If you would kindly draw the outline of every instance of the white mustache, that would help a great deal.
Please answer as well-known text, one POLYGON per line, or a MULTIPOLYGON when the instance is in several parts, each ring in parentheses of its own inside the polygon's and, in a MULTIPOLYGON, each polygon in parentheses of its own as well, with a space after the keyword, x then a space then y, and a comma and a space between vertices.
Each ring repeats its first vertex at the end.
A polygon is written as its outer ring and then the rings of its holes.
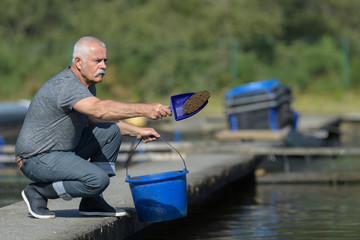
POLYGON ((100 69, 97 71, 96 72, 94 75, 94 77, 96 77, 100 75, 101 73, 104 77, 106 74, 105 70, 101 69, 100 69))

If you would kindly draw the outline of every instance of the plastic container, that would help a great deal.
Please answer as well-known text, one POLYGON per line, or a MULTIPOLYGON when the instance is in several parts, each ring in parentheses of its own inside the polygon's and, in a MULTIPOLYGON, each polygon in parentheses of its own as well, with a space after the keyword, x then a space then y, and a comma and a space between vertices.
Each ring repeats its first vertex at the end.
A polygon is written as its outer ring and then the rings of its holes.
POLYGON ((232 130, 247 129, 266 129, 277 130, 287 125, 295 126, 294 121, 295 113, 291 110, 290 105, 292 100, 291 89, 280 83, 278 79, 268 79, 260 81, 254 82, 241 85, 230 90, 225 93, 225 113, 228 117, 229 127, 232 130))
POLYGON ((2 150, 3 146, 4 148, 5 142, 5 141, 3 137, 1 135, 0 138, 0 155, 3 155, 4 153, 2 150))
POLYGON ((186 175, 189 171, 185 169, 181 171, 173 171, 135 177, 127 176, 126 181, 129 183, 132 195, 138 218, 142 222, 157 222, 171 220, 187 216, 187 210, 186 175))
POLYGON ((276 92, 274 90, 282 86, 278 79, 274 78, 270 79, 243 84, 234 88, 230 90, 225 93, 226 100, 230 100, 237 97, 244 96, 249 96, 257 94, 261 96, 265 96, 263 94, 270 95, 274 92, 276 92))
POLYGON ((23 122, 30 103, 29 101, 23 100, 25 101, 11 102, 0 102, 0 124, 7 124, 11 123, 12 124, 17 123, 21 123, 23 122))
POLYGON ((140 222, 157 222, 166 221, 187 216, 187 189, 186 174, 189 172, 186 168, 185 162, 179 152, 175 149, 178 153, 183 161, 185 168, 179 171, 172 171, 140 176, 131 177, 127 174, 125 181, 129 183, 130 188, 138 218, 139 218, 140 222))

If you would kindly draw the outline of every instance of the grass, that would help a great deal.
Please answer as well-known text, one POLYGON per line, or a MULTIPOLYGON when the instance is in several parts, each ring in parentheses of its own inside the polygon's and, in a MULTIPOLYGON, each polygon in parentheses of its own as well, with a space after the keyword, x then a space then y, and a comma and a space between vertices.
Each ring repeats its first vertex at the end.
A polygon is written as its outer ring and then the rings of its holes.
POLYGON ((292 104, 292 108, 295 110, 305 114, 310 114, 333 115, 343 115, 356 113, 360 112, 359 104, 360 102, 360 94, 352 92, 347 93, 340 96, 308 94, 295 94, 293 103, 292 104))

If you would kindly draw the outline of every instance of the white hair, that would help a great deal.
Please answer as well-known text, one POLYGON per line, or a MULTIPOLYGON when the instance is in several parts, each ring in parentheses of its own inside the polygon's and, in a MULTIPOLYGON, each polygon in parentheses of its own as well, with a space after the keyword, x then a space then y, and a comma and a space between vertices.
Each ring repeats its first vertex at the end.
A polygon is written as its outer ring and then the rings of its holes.
POLYGON ((83 68, 87 67, 86 66, 85 63, 87 58, 88 58, 90 53, 91 43, 98 43, 104 47, 106 48, 106 47, 105 43, 98 39, 94 37, 89 36, 85 36, 85 37, 80 38, 75 44, 74 46, 72 60, 72 64, 75 64, 75 59, 76 57, 80 57, 83 61, 83 68))

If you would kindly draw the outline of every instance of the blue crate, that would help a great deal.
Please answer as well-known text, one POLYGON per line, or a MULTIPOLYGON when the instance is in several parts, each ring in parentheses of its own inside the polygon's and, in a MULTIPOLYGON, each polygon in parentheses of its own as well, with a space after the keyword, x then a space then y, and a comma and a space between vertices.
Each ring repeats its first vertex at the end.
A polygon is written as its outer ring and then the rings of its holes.
POLYGON ((245 84, 238 86, 230 90, 225 93, 225 112, 228 116, 229 126, 231 130, 248 129, 266 129, 277 130, 289 124, 289 121, 293 121, 292 123, 293 127, 296 126, 297 113, 290 110, 290 102, 292 101, 291 90, 285 86, 277 79, 273 78, 274 79, 269 79, 245 84))
POLYGON ((274 91, 274 89, 278 88, 282 86, 283 86, 279 81, 278 79, 274 78, 270 79, 259 81, 248 83, 238 86, 229 90, 225 93, 225 99, 228 100, 239 97, 257 94, 264 94, 271 95, 274 91))

